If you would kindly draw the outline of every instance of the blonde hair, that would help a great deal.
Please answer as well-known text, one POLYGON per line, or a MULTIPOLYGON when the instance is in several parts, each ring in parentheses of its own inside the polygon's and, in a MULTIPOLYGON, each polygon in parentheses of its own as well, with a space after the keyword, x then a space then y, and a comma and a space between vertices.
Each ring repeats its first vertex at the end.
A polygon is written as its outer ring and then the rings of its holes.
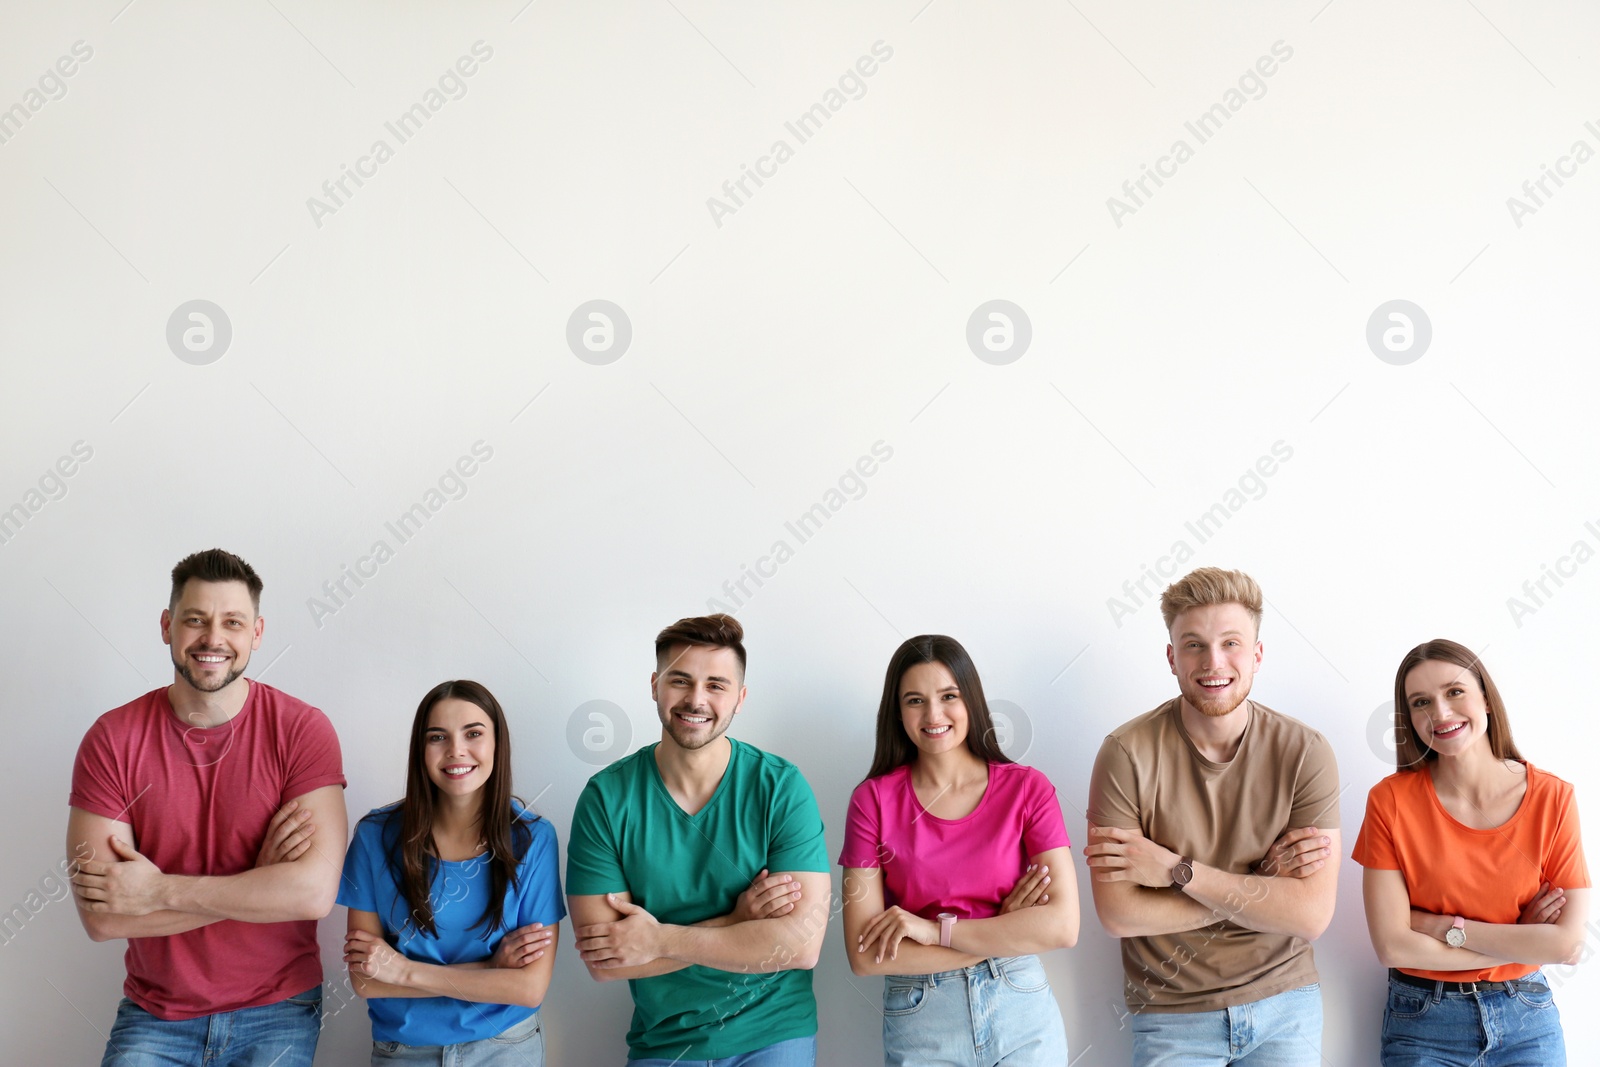
POLYGON ((1163 592, 1160 602, 1166 629, 1170 631, 1178 615, 1193 608, 1232 603, 1239 604, 1251 614, 1258 635, 1262 613, 1262 594, 1259 586, 1253 578, 1239 570, 1225 570, 1214 567, 1202 567, 1191 572, 1172 584, 1163 592))

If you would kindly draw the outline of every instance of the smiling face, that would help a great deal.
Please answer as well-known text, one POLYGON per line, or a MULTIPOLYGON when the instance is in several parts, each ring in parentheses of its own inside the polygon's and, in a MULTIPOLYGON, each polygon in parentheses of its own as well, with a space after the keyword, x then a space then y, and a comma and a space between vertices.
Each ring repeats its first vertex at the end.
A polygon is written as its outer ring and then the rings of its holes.
POLYGON ((161 613, 162 640, 170 646, 177 684, 181 682, 202 693, 217 693, 241 678, 249 662, 251 652, 260 647, 264 622, 257 614, 248 588, 243 581, 210 582, 190 578, 174 605, 161 613))
POLYGON ((1456 664, 1440 660, 1425 660, 1405 674, 1406 704, 1413 730, 1420 741, 1443 757, 1461 755, 1487 737, 1488 711, 1485 697, 1471 671, 1456 664))
POLYGON ((464 797, 484 787, 492 775, 495 751, 495 733, 492 716, 477 705, 462 699, 448 697, 438 701, 430 712, 424 734, 424 766, 431 781, 442 793, 464 797))
POLYGON ((1224 717, 1240 706, 1249 695, 1254 677, 1261 663, 1263 647, 1257 639, 1255 622, 1249 611, 1239 603, 1225 603, 1192 608, 1179 614, 1173 621, 1167 655, 1170 668, 1178 680, 1183 698, 1192 708, 1209 717, 1224 717))
POLYGON ((902 724, 906 733, 921 754, 932 755, 966 747, 969 722, 968 711, 953 674, 945 664, 936 661, 916 664, 905 671, 899 683, 899 704, 902 724))
POLYGON ((703 748, 724 735, 747 695, 737 654, 731 648, 686 644, 674 646, 666 652, 657 672, 651 674, 651 690, 663 728, 663 742, 670 740, 680 748, 691 751, 703 748))

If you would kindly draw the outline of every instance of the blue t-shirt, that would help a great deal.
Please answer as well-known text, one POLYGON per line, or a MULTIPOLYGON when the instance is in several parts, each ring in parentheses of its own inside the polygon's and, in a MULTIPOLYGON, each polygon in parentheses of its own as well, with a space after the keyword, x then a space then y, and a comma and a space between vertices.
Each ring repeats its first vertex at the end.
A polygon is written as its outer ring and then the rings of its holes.
MULTIPOLYGON (((345 859, 338 904, 377 914, 387 940, 406 958, 437 964, 473 962, 490 958, 506 932, 531 923, 556 924, 566 915, 559 873, 558 843, 552 824, 513 802, 513 811, 531 831, 532 840, 518 867, 517 885, 507 887, 501 925, 484 938, 485 928, 479 924, 489 898, 490 872, 484 857, 437 864, 431 894, 437 936, 425 936, 408 920, 409 909, 398 881, 400 816, 398 803, 375 809, 359 822, 345 859)), ((418 1046, 450 1045, 491 1038, 537 1012, 524 1006, 476 1003, 448 997, 402 998, 375 997, 367 1000, 374 1040, 418 1046)))

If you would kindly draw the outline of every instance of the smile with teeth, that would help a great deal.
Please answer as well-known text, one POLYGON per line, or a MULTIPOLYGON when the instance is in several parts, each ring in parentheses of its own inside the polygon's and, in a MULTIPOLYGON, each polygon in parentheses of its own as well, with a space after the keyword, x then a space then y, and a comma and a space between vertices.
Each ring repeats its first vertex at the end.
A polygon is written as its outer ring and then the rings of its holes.
POLYGON ((675 713, 677 718, 681 721, 689 725, 703 725, 711 722, 711 717, 688 712, 679 711, 675 713))
POLYGON ((476 765, 453 765, 442 768, 442 772, 446 777, 454 779, 464 778, 469 775, 477 769, 476 765))
POLYGON ((1445 726, 1435 725, 1432 735, 1436 738, 1446 738, 1454 736, 1467 726, 1465 721, 1455 723, 1445 726))
POLYGON ((942 736, 952 729, 951 724, 944 724, 935 726, 926 726, 921 729, 925 736, 935 737, 942 736))
POLYGON ((194 657, 199 663, 212 665, 224 663, 228 657, 223 654, 209 654, 195 653, 194 657))
POLYGON ((1202 687, 1211 690, 1219 689, 1225 687, 1231 683, 1231 679, 1201 679, 1199 683, 1202 687))

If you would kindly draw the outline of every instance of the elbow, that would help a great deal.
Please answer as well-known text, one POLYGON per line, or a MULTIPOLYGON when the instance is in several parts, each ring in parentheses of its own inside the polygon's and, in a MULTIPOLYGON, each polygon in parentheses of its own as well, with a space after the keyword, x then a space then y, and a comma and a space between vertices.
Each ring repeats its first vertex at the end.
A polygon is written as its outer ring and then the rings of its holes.
POLYGON ((1309 942, 1314 941, 1321 937, 1326 931, 1331 922, 1331 914, 1314 919, 1300 929, 1294 931, 1294 935, 1309 942))
POLYGON ((91 940, 98 943, 117 939, 119 935, 112 929, 103 916, 79 908, 79 916, 86 933, 91 940))
POLYGON ((1076 920, 1068 924, 1064 924, 1056 948, 1065 949, 1074 948, 1078 942, 1080 930, 1080 925, 1076 920))
POLYGON ((615 973, 614 969, 599 968, 586 962, 586 966, 591 978, 597 982, 604 983, 610 982, 618 980, 619 975, 615 973))
POLYGON ((1104 931, 1108 936, 1119 939, 1138 936, 1138 932, 1131 925, 1124 922, 1120 916, 1097 910, 1097 916, 1104 931))
POLYGON ((1566 937, 1559 943, 1557 952, 1561 953, 1561 958, 1552 962, 1565 966, 1574 966, 1584 961, 1585 955, 1584 951, 1585 945, 1583 937, 1573 932, 1566 937))
POLYGON ((308 896, 305 912, 300 918, 318 921, 330 915, 337 903, 338 879, 331 881, 321 881, 308 896))

